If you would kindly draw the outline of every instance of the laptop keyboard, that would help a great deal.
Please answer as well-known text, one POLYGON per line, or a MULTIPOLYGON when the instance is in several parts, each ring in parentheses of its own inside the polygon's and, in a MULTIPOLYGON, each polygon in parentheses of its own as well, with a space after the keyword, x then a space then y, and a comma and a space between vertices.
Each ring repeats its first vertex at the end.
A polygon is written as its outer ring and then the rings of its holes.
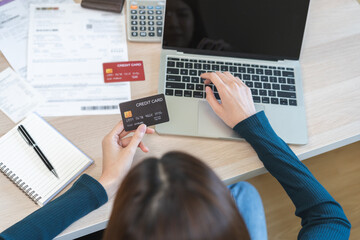
MULTIPOLYGON (((171 96, 199 98, 206 98, 204 79, 198 77, 203 73, 208 72, 219 71, 223 72, 227 71, 235 76, 240 78, 251 90, 254 102, 256 103, 297 106, 294 72, 294 68, 289 68, 266 65, 247 64, 236 62, 226 62, 185 58, 180 58, 168 57, 167 62, 165 90, 165 95, 171 96)), ((215 86, 210 84, 216 98, 220 99, 219 95, 215 86)))

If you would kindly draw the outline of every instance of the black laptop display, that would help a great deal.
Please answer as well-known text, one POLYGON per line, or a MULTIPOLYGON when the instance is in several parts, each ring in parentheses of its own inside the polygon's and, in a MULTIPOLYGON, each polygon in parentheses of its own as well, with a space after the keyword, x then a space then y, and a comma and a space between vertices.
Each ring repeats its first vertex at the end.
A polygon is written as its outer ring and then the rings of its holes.
POLYGON ((295 60, 299 59, 300 52, 309 4, 309 0, 220 0, 167 0, 166 11, 165 26, 163 40, 163 49, 173 49, 187 53, 206 54, 239 57, 269 59, 277 60, 286 59, 291 59, 295 60))

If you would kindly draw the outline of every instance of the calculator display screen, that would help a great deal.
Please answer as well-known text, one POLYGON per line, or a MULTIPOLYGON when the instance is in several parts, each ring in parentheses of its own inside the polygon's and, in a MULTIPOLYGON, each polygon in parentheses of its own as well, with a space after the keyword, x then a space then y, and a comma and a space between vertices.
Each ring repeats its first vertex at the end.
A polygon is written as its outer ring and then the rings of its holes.
POLYGON ((257 57, 267 57, 279 59, 299 59, 305 25, 310 0, 220 0, 167 0, 163 41, 163 47, 166 49, 174 49, 194 53, 204 53, 217 55, 257 57))

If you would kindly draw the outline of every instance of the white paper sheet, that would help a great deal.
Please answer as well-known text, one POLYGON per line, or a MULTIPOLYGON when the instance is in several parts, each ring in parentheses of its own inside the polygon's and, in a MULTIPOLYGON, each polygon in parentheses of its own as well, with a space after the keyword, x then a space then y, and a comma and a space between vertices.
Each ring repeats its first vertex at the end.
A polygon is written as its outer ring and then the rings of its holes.
POLYGON ((0 73, 0 108, 10 119, 16 123, 21 120, 29 114, 33 112, 44 100, 42 96, 28 83, 24 80, 16 73, 10 68, 8 68, 0 73))
POLYGON ((74 3, 73 0, 14 0, 10 2, 0 6, 0 49, 12 67, 24 78, 26 78, 27 68, 27 50, 28 30, 29 22, 28 13, 30 4, 37 3, 57 3, 61 2, 74 3))
POLYGON ((69 4, 58 4, 54 5, 30 5, 30 16, 28 66, 28 81, 43 94, 49 100, 37 111, 44 116, 59 116, 105 114, 119 114, 118 104, 131 98, 130 86, 128 82, 124 83, 104 84, 102 64, 106 62, 127 61, 128 57, 126 39, 124 14, 111 13, 81 8, 79 5, 69 4))

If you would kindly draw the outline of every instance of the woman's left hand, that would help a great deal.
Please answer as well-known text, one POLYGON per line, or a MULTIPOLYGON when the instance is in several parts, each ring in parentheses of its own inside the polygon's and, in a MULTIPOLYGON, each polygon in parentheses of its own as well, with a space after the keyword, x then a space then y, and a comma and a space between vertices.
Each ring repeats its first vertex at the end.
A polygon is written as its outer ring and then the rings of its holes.
POLYGON ((147 128, 145 124, 140 125, 135 131, 127 132, 124 130, 124 126, 121 120, 114 128, 110 133, 105 136, 102 142, 103 158, 103 165, 102 174, 99 181, 102 184, 106 191, 109 199, 115 194, 119 187, 123 178, 126 176, 131 167, 136 150, 138 147, 144 152, 148 152, 149 150, 142 141, 143 137, 147 134, 151 134, 155 132, 155 129, 147 128), (130 132, 134 132, 134 135, 130 137, 126 137, 130 132))

